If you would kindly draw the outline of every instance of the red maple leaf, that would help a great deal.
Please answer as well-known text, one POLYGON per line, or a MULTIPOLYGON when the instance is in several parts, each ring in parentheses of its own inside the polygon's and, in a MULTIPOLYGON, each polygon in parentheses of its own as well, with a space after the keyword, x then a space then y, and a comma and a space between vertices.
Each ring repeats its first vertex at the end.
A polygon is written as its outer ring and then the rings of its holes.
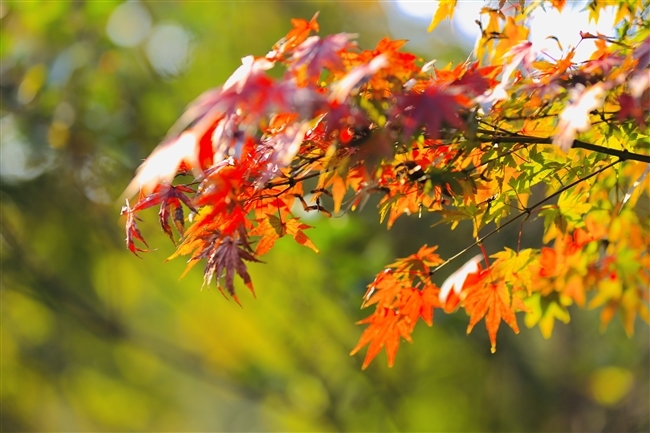
POLYGON ((235 292, 234 281, 235 272, 239 275, 251 292, 255 295, 253 284, 244 261, 260 262, 253 254, 245 249, 248 246, 242 240, 234 240, 229 236, 220 239, 218 234, 214 234, 211 240, 206 244, 206 248, 198 255, 191 258, 194 260, 205 258, 207 261, 204 276, 204 284, 208 286, 216 274, 216 280, 219 290, 223 292, 219 282, 222 278, 226 289, 231 296, 238 304, 240 303, 235 292))
POLYGON ((491 85, 495 84, 495 79, 488 79, 502 68, 495 66, 490 66, 481 68, 477 68, 477 62, 468 68, 462 75, 462 76, 453 82, 453 85, 463 89, 463 93, 467 96, 477 96, 482 94, 491 87, 491 85))
POLYGON ((140 199, 130 211, 135 212, 143 210, 158 204, 160 204, 159 219, 161 227, 166 234, 174 241, 174 240, 169 220, 171 216, 180 235, 184 235, 184 214, 181 203, 185 204, 192 212, 199 213, 186 193, 194 193, 194 190, 186 186, 180 185, 175 186, 165 185, 158 185, 152 193, 148 195, 141 195, 140 199))
POLYGON ((288 72, 298 76, 309 82, 317 80, 325 68, 333 72, 343 72, 345 69, 339 52, 351 45, 350 40, 356 35, 344 33, 330 35, 323 39, 317 36, 311 36, 296 48, 288 67, 288 72))
POLYGON ((402 118, 404 136, 408 137, 412 135, 419 126, 424 125, 429 138, 437 139, 444 124, 459 129, 465 129, 465 124, 459 116, 459 112, 463 107, 459 101, 460 92, 451 87, 432 83, 422 92, 412 92, 402 97, 398 104, 394 114, 402 118))
POLYGON ((626 93, 622 93, 619 97, 618 101, 621 108, 617 115, 620 122, 624 121, 628 118, 633 118, 641 128, 645 128, 645 111, 647 107, 644 103, 637 99, 626 93))
POLYGON ((195 213, 199 212, 193 205, 190 199, 183 193, 195 193, 191 188, 180 185, 169 188, 169 192, 163 196, 159 213, 159 220, 164 232, 174 241, 172 231, 169 222, 171 216, 175 226, 180 235, 183 236, 185 231, 184 222, 184 213, 181 204, 182 203, 195 213))
POLYGON ((136 220, 138 219, 135 213, 131 207, 130 207, 128 199, 126 201, 126 205, 122 207, 121 211, 121 215, 126 215, 127 219, 125 226, 126 232, 126 245, 129 250, 138 257, 137 251, 145 252, 147 251, 136 246, 134 240, 138 240, 148 247, 148 246, 145 240, 137 226, 136 220))

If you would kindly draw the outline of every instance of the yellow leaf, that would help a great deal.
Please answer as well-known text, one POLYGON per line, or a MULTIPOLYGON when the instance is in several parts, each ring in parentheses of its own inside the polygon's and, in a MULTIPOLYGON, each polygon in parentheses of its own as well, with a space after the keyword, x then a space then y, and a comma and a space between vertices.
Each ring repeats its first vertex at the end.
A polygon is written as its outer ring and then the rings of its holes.
POLYGON ((558 200, 557 206, 564 216, 573 216, 577 217, 586 213, 591 209, 592 205, 588 203, 585 203, 585 199, 583 194, 578 193, 574 192, 573 193, 563 192, 558 200))
POLYGON ((631 337, 634 333, 634 325, 638 307, 642 304, 637 291, 635 288, 628 288, 623 294, 620 305, 624 328, 628 337, 631 337))
POLYGON ((590 24, 592 20, 597 24, 598 22, 601 9, 604 9, 606 5, 605 5, 603 1, 596 0, 592 0, 587 7, 589 10, 589 22, 590 24))
POLYGON ((439 23, 448 18, 452 19, 457 0, 438 0, 438 7, 436 12, 428 29, 428 33, 432 31, 437 27, 439 23))
POLYGON ((539 293, 535 293, 534 295, 525 299, 523 304, 530 309, 525 316, 524 320, 527 327, 531 328, 537 324, 543 336, 546 339, 550 338, 553 330, 555 319, 559 320, 565 324, 570 321, 570 316, 567 310, 555 300, 548 302, 542 301, 542 297, 539 293))
MULTIPOLYGON (((502 34, 502 38, 499 39, 492 58, 497 61, 506 56, 510 49, 520 43, 528 40, 529 30, 526 26, 521 17, 516 19, 510 16, 505 17, 506 22, 503 28, 502 34)), ((488 35, 492 32, 500 32, 499 20, 504 18, 502 14, 495 12, 490 12, 490 20, 486 31, 488 35)))
POLYGON ((611 300, 615 300, 618 301, 621 297, 623 289, 619 278, 608 278, 598 281, 597 286, 597 294, 589 301, 588 308, 591 309, 596 308, 611 300))
POLYGON ((543 316, 539 322, 539 327, 542 334, 545 339, 550 339, 554 325, 555 319, 559 320, 566 324, 570 322, 570 317, 568 311, 555 302, 551 302, 551 303, 546 310, 543 316))
POLYGON ((631 16, 631 12, 627 4, 626 3, 622 3, 618 9, 614 20, 614 25, 617 25, 626 18, 630 16, 631 16))

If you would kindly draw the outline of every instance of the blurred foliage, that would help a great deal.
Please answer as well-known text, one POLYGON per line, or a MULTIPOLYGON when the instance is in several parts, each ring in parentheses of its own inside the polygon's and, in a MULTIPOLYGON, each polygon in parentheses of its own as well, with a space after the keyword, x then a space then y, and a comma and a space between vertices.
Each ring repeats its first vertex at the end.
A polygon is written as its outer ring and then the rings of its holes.
MULTIPOLYGON (((310 17, 319 9, 322 32, 360 32, 360 45, 372 46, 388 32, 390 17, 380 3, 330 2, 152 2, 1 2, 1 159, 0 163, 2 326, 1 364, 2 431, 376 431, 649 431, 649 330, 642 326, 634 339, 627 339, 619 323, 599 335, 597 314, 583 314, 547 341, 535 330, 525 330, 516 338, 503 331, 499 352, 490 356, 485 332, 465 336, 466 319, 440 316, 434 328, 415 331, 419 344, 404 348, 393 370, 378 362, 365 372, 360 371, 361 358, 347 356, 362 331, 353 323, 362 317, 358 302, 373 274, 394 257, 411 254, 426 233, 454 254, 459 238, 469 238, 467 229, 450 234, 429 230, 432 220, 404 219, 386 233, 373 211, 330 220, 316 219, 310 235, 321 251, 319 256, 284 239, 268 257, 268 263, 252 267, 260 299, 245 297, 243 310, 210 287, 202 290, 199 270, 178 281, 184 263, 161 263, 174 249, 151 223, 144 233, 160 248, 141 261, 125 251, 116 201, 140 161, 151 151, 188 102, 206 89, 223 82, 247 53, 261 55, 288 30, 290 17, 310 17)), ((423 57, 458 61, 467 55, 442 29, 423 57)))

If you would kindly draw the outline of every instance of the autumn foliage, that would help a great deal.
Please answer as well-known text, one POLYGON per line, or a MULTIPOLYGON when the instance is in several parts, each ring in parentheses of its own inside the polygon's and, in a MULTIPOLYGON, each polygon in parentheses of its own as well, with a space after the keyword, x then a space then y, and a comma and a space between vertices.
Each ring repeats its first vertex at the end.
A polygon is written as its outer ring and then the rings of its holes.
MULTIPOLYGON (((439 257, 434 246, 423 246, 416 252, 385 267, 368 286, 362 305, 375 310, 360 323, 367 326, 352 354, 368 346, 363 368, 384 348, 392 365, 401 339, 408 341, 419 319, 431 326, 434 314, 464 310, 469 316, 468 332, 484 320, 494 352, 501 322, 519 332, 517 312, 523 312, 526 326, 538 326, 548 338, 556 321, 569 322, 569 305, 600 309, 603 328, 619 312, 627 333, 632 334, 637 315, 648 322, 650 271, 648 214, 637 203, 648 199, 650 162, 648 124, 650 101, 650 1, 622 0, 615 2, 617 27, 608 35, 581 33, 582 40, 595 39, 597 49, 588 61, 573 62, 575 47, 564 47, 562 58, 552 58, 528 40, 527 20, 535 7, 563 9, 565 1, 521 2, 499 2, 482 9, 482 34, 471 61, 457 65, 437 65, 402 50, 405 41, 384 39, 371 49, 360 48, 350 33, 320 36, 317 20, 292 19, 292 29, 263 57, 248 56, 223 86, 209 90, 192 103, 167 136, 140 168, 125 194, 138 200, 124 206, 127 248, 136 254, 148 248, 137 224, 139 211, 158 205, 161 228, 178 246, 173 256, 188 256, 188 268, 203 262, 205 285, 212 281, 237 301, 235 275, 254 291, 247 267, 269 251, 280 237, 291 236, 296 242, 318 252, 306 233, 310 227, 291 211, 296 207, 330 216, 363 207, 371 194, 380 197, 379 215, 389 228, 398 217, 425 212, 437 213, 452 230, 464 219, 474 225, 474 241, 452 258, 439 257), (544 233, 539 248, 520 248, 487 252, 482 241, 507 225, 518 224, 522 232, 533 219, 544 219, 544 233), (444 284, 436 279, 436 272, 445 265, 459 268, 444 284), (473 247, 482 253, 464 266, 455 259, 473 247)), ((456 0, 440 2, 432 27, 453 14, 456 0)), ((597 20, 604 2, 593 0, 586 9, 597 20)))

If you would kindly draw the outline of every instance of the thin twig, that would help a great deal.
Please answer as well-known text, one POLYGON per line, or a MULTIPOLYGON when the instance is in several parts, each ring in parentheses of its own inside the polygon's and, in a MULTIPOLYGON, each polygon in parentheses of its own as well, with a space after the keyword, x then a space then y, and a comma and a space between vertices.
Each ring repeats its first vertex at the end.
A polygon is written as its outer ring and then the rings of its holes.
POLYGON ((470 245, 448 259, 433 270, 429 271, 429 275, 432 275, 439 270, 475 246, 480 244, 487 239, 505 227, 525 216, 530 215, 531 211, 545 203, 549 200, 559 195, 563 192, 599 174, 624 160, 620 159, 597 170, 585 177, 578 179, 570 184, 563 187, 547 197, 534 204, 501 225, 480 238, 470 245))

